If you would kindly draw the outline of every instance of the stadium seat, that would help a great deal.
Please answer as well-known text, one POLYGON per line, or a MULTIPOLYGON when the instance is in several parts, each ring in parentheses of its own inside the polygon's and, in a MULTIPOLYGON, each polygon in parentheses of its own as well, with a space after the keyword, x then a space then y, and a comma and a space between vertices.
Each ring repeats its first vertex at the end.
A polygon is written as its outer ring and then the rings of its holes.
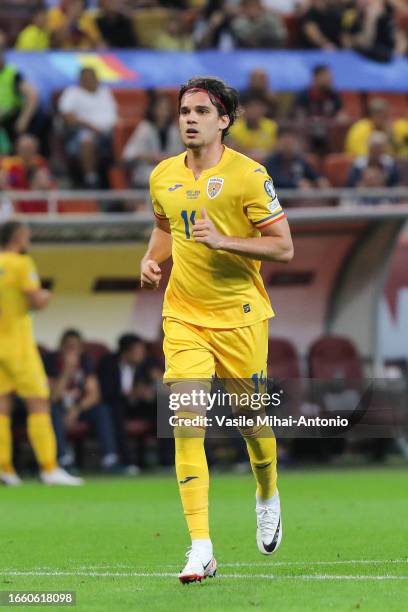
POLYGON ((323 173, 328 179, 330 183, 333 187, 341 187, 345 186, 349 172, 353 162, 353 158, 349 155, 344 153, 331 153, 324 159, 323 166, 323 173))
POLYGON ((103 343, 94 341, 88 341, 84 343, 84 351, 92 360, 95 365, 99 362, 101 358, 110 353, 110 349, 103 343))
POLYGON ((135 123, 141 119, 144 116, 148 102, 148 96, 146 91, 142 89, 121 89, 113 88, 112 91, 118 106, 118 110, 119 118, 123 120, 135 123))
POLYGON ((99 208, 98 203, 94 200, 60 200, 58 203, 58 213, 63 214, 93 214, 99 212, 99 208))
POLYGON ((122 152, 126 144, 133 132, 137 125, 138 121, 128 120, 122 120, 116 125, 114 129, 113 140, 113 145, 114 159, 117 161, 121 160, 122 152))
POLYGON ((109 168, 109 185, 112 190, 123 190, 127 188, 127 183, 125 170, 119 166, 113 166, 109 168))
POLYGON ((404 11, 397 11, 397 16, 396 14, 398 24, 401 29, 405 34, 407 37, 408 35, 408 11, 406 10, 404 11))
POLYGON ((359 119, 364 114, 364 110, 361 92, 353 91, 341 91, 340 94, 342 102, 343 109, 349 116, 352 120, 359 119))
POLYGON ((284 22, 286 26, 287 32, 287 41, 286 46, 289 48, 298 48, 300 43, 301 23, 300 19, 298 15, 291 13, 283 15, 284 22))
POLYGON ((368 92, 368 102, 373 99, 378 98, 385 100, 388 103, 391 115, 393 119, 405 117, 408 109, 407 100, 406 95, 402 93, 378 92, 368 92))
POLYGON ((290 340, 282 338, 270 338, 268 344, 268 374, 277 379, 295 379, 300 378, 301 373, 300 370, 299 358, 296 349, 290 340))
POLYGON ((362 362, 358 352, 352 341, 344 337, 338 336, 323 336, 314 342, 310 348, 308 358, 309 375, 311 378, 330 379, 340 378, 343 379, 362 379, 364 375, 362 362))

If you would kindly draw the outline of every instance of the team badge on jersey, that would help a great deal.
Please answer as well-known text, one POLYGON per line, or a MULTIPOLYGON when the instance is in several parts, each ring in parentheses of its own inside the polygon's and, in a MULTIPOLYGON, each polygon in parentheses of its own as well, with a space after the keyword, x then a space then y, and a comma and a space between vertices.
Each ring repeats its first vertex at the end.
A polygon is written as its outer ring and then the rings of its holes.
POLYGON ((273 183, 271 179, 265 181, 264 186, 266 193, 273 199, 271 200, 275 199, 276 195, 276 194, 273 183))
POLYGON ((224 179, 219 177, 212 177, 208 180, 207 189, 207 195, 212 199, 216 197, 221 191, 224 183, 224 179))

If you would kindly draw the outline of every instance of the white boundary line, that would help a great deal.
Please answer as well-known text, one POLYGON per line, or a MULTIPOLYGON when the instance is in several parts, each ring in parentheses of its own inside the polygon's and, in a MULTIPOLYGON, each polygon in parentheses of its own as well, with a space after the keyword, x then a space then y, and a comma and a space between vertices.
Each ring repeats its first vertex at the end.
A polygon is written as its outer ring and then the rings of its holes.
MULTIPOLYGON (((241 574, 234 573, 230 574, 220 574, 221 579, 252 579, 256 578, 272 580, 304 580, 308 581, 317 580, 355 580, 359 581, 370 580, 378 581, 385 580, 408 580, 408 576, 384 575, 376 575, 372 576, 368 575, 339 575, 321 574, 299 575, 283 575, 261 574, 241 574)), ((24 571, 0 570, 0 573, 10 576, 46 576, 50 577, 73 576, 100 577, 129 577, 158 578, 177 577, 178 573, 162 572, 96 572, 74 571, 24 571)))
MULTIPOLYGON (((373 559, 327 560, 287 561, 253 562, 222 562, 222 567, 227 567, 231 568, 238 567, 268 567, 272 569, 275 567, 324 566, 341 565, 369 565, 408 564, 408 558, 400 559, 373 559)), ((75 571, 80 570, 90 571, 97 570, 126 569, 131 570, 135 569, 135 565, 123 564, 119 564, 107 565, 82 565, 74 568, 75 571)), ((54 571, 55 568, 48 566, 38 566, 26 571, 41 571, 43 570, 54 571)), ((163 569, 170 568, 178 568, 180 564, 164 564, 155 566, 163 569)), ((0 568, 0 571, 19 571, 18 568, 0 568)))

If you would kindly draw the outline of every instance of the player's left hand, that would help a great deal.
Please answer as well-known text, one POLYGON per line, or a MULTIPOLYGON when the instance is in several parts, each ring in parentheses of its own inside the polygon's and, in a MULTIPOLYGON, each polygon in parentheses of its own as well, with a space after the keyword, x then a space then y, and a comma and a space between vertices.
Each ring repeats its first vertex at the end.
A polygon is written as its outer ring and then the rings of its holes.
POLYGON ((208 216, 206 210, 202 208, 201 213, 201 218, 196 221, 192 228, 192 234, 195 241, 205 244, 209 249, 219 249, 221 246, 223 236, 217 231, 215 225, 208 216))

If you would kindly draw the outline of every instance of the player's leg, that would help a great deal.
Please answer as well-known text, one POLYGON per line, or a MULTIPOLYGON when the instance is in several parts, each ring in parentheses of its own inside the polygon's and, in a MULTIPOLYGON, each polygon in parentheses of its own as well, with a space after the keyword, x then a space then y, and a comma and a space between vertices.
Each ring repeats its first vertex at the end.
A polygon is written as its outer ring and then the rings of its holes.
MULTIPOLYGON (((213 558, 213 551, 209 531, 208 506, 209 476, 204 444, 205 427, 191 424, 191 419, 203 414, 203 409, 191 403, 176 411, 177 425, 174 431, 176 472, 183 509, 192 543, 191 551, 189 549, 187 563, 179 577, 182 582, 193 582, 215 574, 216 564, 213 558)), ((164 348, 166 359, 166 371, 164 379, 171 387, 171 392, 179 397, 182 392, 191 397, 193 390, 206 389, 205 383, 199 382, 210 379, 214 371, 214 359, 203 333, 193 326, 175 320, 165 319, 164 324, 165 339, 164 348)))
POLYGON ((41 359, 37 351, 34 347, 26 352, 23 359, 16 364, 14 372, 16 391, 25 402, 28 414, 27 419, 27 433, 39 466, 41 480, 46 484, 77 485, 82 484, 82 480, 71 476, 57 465, 57 454, 55 434, 53 429, 50 410, 48 383, 41 359))
MULTIPOLYGON (((228 391, 247 394, 258 394, 266 391, 268 336, 268 321, 263 321, 251 326, 231 330, 213 331, 212 342, 216 348, 217 366, 217 376, 228 381, 228 391)), ((255 420, 254 426, 239 428, 245 440, 252 470, 257 483, 256 496, 257 528, 257 541, 259 550, 264 554, 272 554, 279 546, 282 536, 279 494, 277 488, 277 452, 276 441, 272 428, 266 424, 260 424, 255 420)), ((245 416, 255 416, 252 412, 244 411, 245 416)), ((256 416, 261 417, 263 412, 257 411, 256 416)))
POLYGON ((12 443, 11 420, 11 399, 10 394, 3 393, 4 385, 4 373, 0 367, 0 387, 1 391, 0 400, 0 482, 10 486, 17 486, 21 484, 21 480, 15 472, 12 460, 12 443))

